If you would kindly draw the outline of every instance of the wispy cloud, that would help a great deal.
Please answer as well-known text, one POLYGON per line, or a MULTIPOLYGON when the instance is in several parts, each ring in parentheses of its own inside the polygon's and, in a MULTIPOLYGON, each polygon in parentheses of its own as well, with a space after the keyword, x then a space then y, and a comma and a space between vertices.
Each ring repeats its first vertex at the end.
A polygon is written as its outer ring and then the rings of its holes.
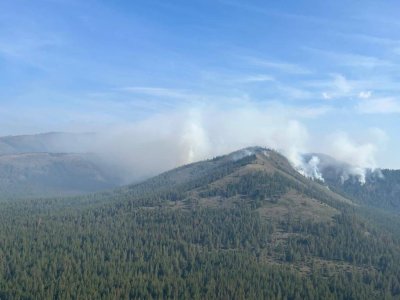
POLYGON ((357 54, 353 53, 346 53, 327 50, 317 49, 316 48, 304 47, 305 50, 310 52, 314 54, 320 55, 335 61, 336 64, 349 67, 369 68, 386 67, 391 67, 396 66, 396 64, 388 60, 373 56, 357 54))
POLYGON ((333 77, 334 78, 333 83, 334 87, 342 94, 348 94, 353 88, 351 84, 347 79, 346 77, 340 74, 334 74, 333 77))
POLYGON ((268 82, 275 81, 275 78, 272 76, 263 74, 260 74, 256 75, 250 75, 242 78, 237 81, 246 82, 268 82))
POLYGON ((131 93, 143 95, 153 96, 160 97, 175 98, 184 99, 193 98, 194 95, 189 93, 185 90, 173 89, 169 88, 153 87, 146 87, 131 86, 127 87, 123 87, 118 89, 118 90, 131 93))
POLYGON ((245 57, 244 59, 248 61, 250 64, 267 69, 272 70, 278 71, 289 74, 294 74, 301 75, 310 74, 313 72, 312 71, 305 67, 301 66, 300 65, 291 63, 279 61, 275 61, 263 59, 252 57, 245 57))
POLYGON ((331 106, 323 105, 324 106, 305 107, 299 108, 297 109, 300 116, 301 115, 304 119, 305 117, 310 118, 315 118, 320 117, 329 113, 333 111, 335 109, 331 106))
POLYGON ((331 25, 336 23, 341 24, 337 20, 324 18, 319 16, 313 15, 309 15, 279 11, 278 10, 266 9, 259 5, 254 5, 240 1, 224 0, 219 0, 218 2, 223 4, 229 6, 243 10, 245 10, 252 13, 265 15, 271 17, 278 18, 282 18, 289 19, 293 21, 303 22, 315 24, 326 25, 331 25))
POLYGON ((61 47, 66 44, 60 37, 50 37, 26 36, 22 36, 11 38, 0 37, 0 57, 8 61, 25 64, 31 66, 41 69, 48 69, 48 64, 44 63, 51 50, 61 47))
POLYGON ((374 44, 382 46, 400 46, 400 40, 384 37, 370 35, 360 34, 339 34, 340 36, 347 37, 350 39, 354 40, 355 39, 372 44, 374 44))
POLYGON ((312 89, 313 89, 321 95, 323 99, 327 100, 353 96, 355 87, 353 81, 350 80, 342 74, 331 74, 325 79, 314 80, 304 81, 303 85, 312 89))
POLYGON ((6 60, 11 60, 37 66, 40 66, 40 60, 48 55, 53 50, 59 50, 67 44, 66 38, 62 32, 58 31, 53 28, 45 26, 47 18, 40 18, 27 12, 27 10, 22 9, 17 11, 5 11, 5 13, 0 16, 0 57, 6 60))
POLYGON ((50 47, 57 46, 61 46, 63 43, 61 39, 53 37, 54 38, 47 37, 45 38, 29 36, 19 37, 11 39, 0 39, 0 53, 6 56, 18 58, 23 58, 27 56, 27 55, 31 55, 35 52, 48 49, 50 47))
POLYGON ((291 99, 310 99, 312 98, 314 94, 310 91, 306 89, 302 89, 302 88, 278 82, 276 86, 277 90, 281 93, 282 96, 291 99))
POLYGON ((359 113, 366 114, 389 114, 400 113, 400 102, 396 99, 392 97, 386 97, 384 98, 376 98, 364 100, 361 101, 357 104, 356 109, 359 113))

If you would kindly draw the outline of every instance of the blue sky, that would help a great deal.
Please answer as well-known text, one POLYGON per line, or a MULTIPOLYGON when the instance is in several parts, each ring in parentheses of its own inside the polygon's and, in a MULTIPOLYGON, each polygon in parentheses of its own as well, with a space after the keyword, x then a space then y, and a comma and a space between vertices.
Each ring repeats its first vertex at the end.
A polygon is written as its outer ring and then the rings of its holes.
POLYGON ((118 124, 133 123, 153 117, 195 107, 206 108, 210 106, 222 111, 251 106, 273 114, 286 112, 286 118, 297 120, 306 127, 318 151, 318 141, 324 136, 346 136, 351 142, 350 147, 373 147, 378 165, 400 167, 397 151, 400 146, 400 100, 398 96, 400 71, 400 4, 396 1, 256 1, 215 0, 211 1, 139 1, 16 0, 0 2, 0 135, 64 130, 73 131, 94 131, 118 124))

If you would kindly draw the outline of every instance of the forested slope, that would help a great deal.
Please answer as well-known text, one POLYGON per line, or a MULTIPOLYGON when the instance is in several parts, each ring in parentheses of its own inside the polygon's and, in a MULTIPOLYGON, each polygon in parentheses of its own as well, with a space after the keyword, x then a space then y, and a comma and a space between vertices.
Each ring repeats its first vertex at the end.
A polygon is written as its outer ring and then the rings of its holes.
POLYGON ((352 202, 332 192, 324 186, 307 179, 296 172, 284 157, 273 151, 259 148, 251 148, 211 160, 182 167, 160 175, 143 183, 100 194, 88 195, 77 198, 24 200, 1 203, 0 218, 0 299, 7 299, 98 299, 133 298, 144 299, 157 298, 204 299, 396 299, 400 297, 400 243, 392 232, 363 217, 352 202))

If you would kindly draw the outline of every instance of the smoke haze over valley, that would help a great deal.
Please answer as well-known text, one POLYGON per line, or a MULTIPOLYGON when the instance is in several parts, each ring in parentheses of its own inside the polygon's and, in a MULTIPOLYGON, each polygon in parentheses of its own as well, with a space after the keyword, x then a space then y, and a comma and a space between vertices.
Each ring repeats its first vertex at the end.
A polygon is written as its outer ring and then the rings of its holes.
MULTIPOLYGON (((1 138, 0 143, 0 154, 24 152, 81 153, 92 153, 98 155, 110 166, 118 170, 125 182, 133 182, 159 173, 178 166, 213 157, 247 147, 257 145, 275 149, 285 155, 295 167, 303 171, 308 176, 318 176, 303 158, 304 154, 312 152, 325 153, 354 167, 348 173, 361 176, 366 168, 373 169, 381 167, 378 163, 379 151, 385 147, 386 137, 384 132, 376 128, 366 129, 366 139, 354 139, 344 132, 334 132, 323 135, 313 134, 303 122, 315 117, 315 112, 307 110, 297 111, 278 106, 267 106, 263 107, 246 105, 236 109, 228 109, 204 108, 174 111, 167 114, 158 114, 141 121, 114 126, 102 131, 89 134, 72 134, 58 133, 17 137, 1 138)), ((313 161, 316 168, 319 162, 313 161)))

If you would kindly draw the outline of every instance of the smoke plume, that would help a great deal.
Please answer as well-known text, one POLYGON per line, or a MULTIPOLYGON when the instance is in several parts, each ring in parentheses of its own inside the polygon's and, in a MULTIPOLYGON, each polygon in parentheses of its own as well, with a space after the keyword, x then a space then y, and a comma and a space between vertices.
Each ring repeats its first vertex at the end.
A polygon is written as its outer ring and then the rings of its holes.
MULTIPOLYGON (((308 160, 304 160, 304 153, 319 152, 328 154, 340 161, 348 163, 351 167, 347 173, 358 177, 361 181, 365 181, 365 168, 375 168, 378 149, 386 138, 385 133, 378 129, 372 129, 364 140, 354 139, 345 132, 327 134, 325 139, 316 137, 308 131, 306 124, 308 120, 323 111, 298 109, 271 104, 263 106, 247 104, 243 104, 230 109, 210 106, 203 106, 195 108, 173 110, 153 115, 135 122, 118 124, 93 134, 75 135, 62 134, 46 135, 46 143, 40 143, 39 148, 48 145, 41 151, 72 152, 88 152, 95 153, 105 161, 109 169, 125 179, 126 183, 137 181, 181 165, 225 154, 251 146, 261 146, 277 150, 287 157, 294 167, 305 176, 322 180, 319 157, 315 156, 308 160)), ((22 152, 31 151, 24 148, 22 152)))

